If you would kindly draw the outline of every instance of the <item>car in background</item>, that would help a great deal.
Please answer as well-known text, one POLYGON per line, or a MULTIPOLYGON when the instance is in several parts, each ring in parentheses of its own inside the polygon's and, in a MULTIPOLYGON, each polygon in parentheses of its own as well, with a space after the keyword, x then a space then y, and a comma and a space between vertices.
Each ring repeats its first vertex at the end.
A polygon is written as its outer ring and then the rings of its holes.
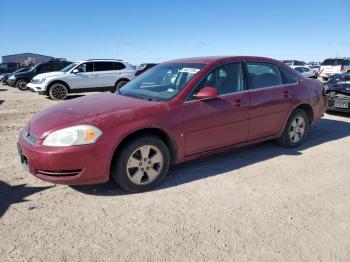
POLYGON ((135 71, 130 64, 121 60, 105 59, 92 59, 73 63, 58 72, 46 73, 35 76, 27 86, 30 89, 41 95, 46 95, 55 100, 63 100, 71 93, 102 91, 115 91, 120 88, 134 78, 135 71))
POLYGON ((318 79, 323 82, 327 82, 332 75, 346 73, 346 72, 350 72, 350 58, 330 58, 325 60, 324 60, 320 67, 318 79))
POLYGON ((21 162, 30 173, 43 180, 58 184, 89 184, 107 182, 111 177, 125 190, 131 192, 140 192, 150 190, 164 180, 171 165, 211 154, 268 140, 277 140, 283 146, 289 148, 297 147, 305 141, 310 127, 321 118, 327 107, 327 98, 324 94, 323 85, 317 80, 305 78, 284 64, 272 59, 257 57, 202 57, 175 60, 159 64, 148 72, 137 77, 115 93, 105 93, 89 95, 54 105, 36 114, 25 126, 19 137, 18 150, 21 162))
POLYGON ((313 79, 317 78, 317 74, 312 70, 305 66, 297 66, 293 68, 295 70, 307 78, 315 78, 313 79))
POLYGON ((138 67, 137 68, 136 73, 135 71, 135 76, 137 76, 148 70, 157 65, 156 63, 145 63, 143 64, 142 64, 138 67))
POLYGON ((26 72, 30 70, 32 68, 30 67, 24 67, 22 68, 21 68, 17 70, 12 73, 10 73, 6 74, 2 77, 1 82, 3 85, 8 85, 8 78, 13 74, 24 72, 26 72))
POLYGON ((21 68, 21 67, 20 63, 0 63, 0 82, 2 81, 6 74, 12 73, 17 70, 21 68))
POLYGON ((29 83, 32 79, 36 75, 48 72, 59 71, 68 65, 72 63, 63 59, 52 59, 47 62, 34 65, 31 69, 25 72, 21 72, 14 74, 9 77, 7 81, 10 86, 16 87, 20 90, 27 90, 27 83, 29 83))
POLYGON ((321 62, 308 62, 306 65, 306 67, 310 68, 310 69, 316 73, 319 72, 320 66, 321 66, 321 62))
POLYGON ((307 64, 303 61, 295 60, 282 60, 283 63, 293 68, 297 66, 304 66, 307 64))
POLYGON ((337 74, 330 77, 329 81, 325 84, 325 88, 328 96, 328 110, 331 111, 337 111, 350 113, 350 73, 345 73, 341 74, 337 74))

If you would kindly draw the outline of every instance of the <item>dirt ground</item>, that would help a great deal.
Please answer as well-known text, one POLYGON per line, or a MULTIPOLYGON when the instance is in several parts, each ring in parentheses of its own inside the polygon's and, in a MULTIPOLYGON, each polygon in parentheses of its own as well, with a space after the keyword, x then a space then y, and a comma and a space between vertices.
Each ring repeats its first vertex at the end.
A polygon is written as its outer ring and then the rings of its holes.
POLYGON ((271 142, 240 150, 182 164, 174 167, 163 185, 152 192, 137 194, 125 194, 112 182, 103 185, 70 187, 50 184, 39 180, 25 172, 19 162, 16 149, 17 136, 26 121, 37 112, 55 102, 34 93, 22 92, 8 86, 0 86, 0 261, 194 261, 350 261, 350 115, 326 115, 310 132, 305 145, 297 149, 284 149, 271 142))

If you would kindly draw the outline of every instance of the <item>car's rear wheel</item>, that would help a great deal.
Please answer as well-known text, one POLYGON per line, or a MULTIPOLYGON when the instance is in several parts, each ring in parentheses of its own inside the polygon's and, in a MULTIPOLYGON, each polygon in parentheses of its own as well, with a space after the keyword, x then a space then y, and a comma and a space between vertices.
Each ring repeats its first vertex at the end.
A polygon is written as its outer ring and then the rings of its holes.
POLYGON ((161 182, 165 177, 168 171, 170 163, 170 156, 169 149, 163 141, 157 137, 152 135, 148 135, 146 136, 138 137, 130 141, 124 146, 123 146, 112 164, 112 169, 111 174, 114 179, 119 185, 120 187, 129 192, 141 192, 149 190, 153 188, 161 182))
POLYGON ((54 83, 54 84, 50 86, 49 91, 49 97, 54 100, 64 100, 68 95, 68 90, 67 86, 61 83, 54 83))
POLYGON ((27 86, 27 81, 26 81, 22 79, 21 79, 16 82, 16 86, 19 90, 24 91, 28 89, 27 86))
POLYGON ((305 139, 309 129, 310 123, 310 121, 307 114, 304 110, 298 109, 296 109, 290 116, 287 123, 282 135, 278 141, 282 146, 292 148, 292 147, 296 147, 302 144, 305 139))
POLYGON ((112 91, 112 92, 116 92, 115 91, 120 89, 122 86, 126 85, 129 81, 124 79, 119 81, 115 84, 115 85, 112 91))

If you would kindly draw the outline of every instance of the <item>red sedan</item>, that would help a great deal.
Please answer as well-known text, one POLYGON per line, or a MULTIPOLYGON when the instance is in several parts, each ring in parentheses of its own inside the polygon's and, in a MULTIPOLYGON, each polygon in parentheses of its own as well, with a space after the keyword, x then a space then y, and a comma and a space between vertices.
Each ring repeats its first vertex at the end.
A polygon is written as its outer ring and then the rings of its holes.
POLYGON ((132 192, 139 192, 151 189, 165 178, 170 165, 222 151, 268 140, 274 139, 286 147, 297 147, 305 140, 310 126, 321 118, 327 107, 327 100, 320 82, 312 79, 307 79, 279 61, 260 57, 240 57, 213 57, 193 58, 170 61, 156 66, 133 80, 115 93, 105 93, 87 96, 62 103, 48 108, 34 116, 19 135, 18 148, 22 163, 33 175, 43 180, 59 184, 87 184, 107 182, 111 175, 123 189, 132 192))

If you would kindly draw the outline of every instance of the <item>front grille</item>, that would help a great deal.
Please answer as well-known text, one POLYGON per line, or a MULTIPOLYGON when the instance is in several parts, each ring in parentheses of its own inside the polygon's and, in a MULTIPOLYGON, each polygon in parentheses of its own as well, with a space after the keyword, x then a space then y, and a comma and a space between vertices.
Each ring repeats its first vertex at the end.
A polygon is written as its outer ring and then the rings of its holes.
POLYGON ((31 134, 27 127, 26 126, 23 130, 23 136, 30 144, 34 144, 38 141, 38 137, 34 136, 36 135, 31 134))
POLYGON ((76 169, 78 170, 37 170, 36 173, 40 175, 50 176, 59 177, 66 177, 75 176, 79 175, 82 171, 81 169, 76 169))

